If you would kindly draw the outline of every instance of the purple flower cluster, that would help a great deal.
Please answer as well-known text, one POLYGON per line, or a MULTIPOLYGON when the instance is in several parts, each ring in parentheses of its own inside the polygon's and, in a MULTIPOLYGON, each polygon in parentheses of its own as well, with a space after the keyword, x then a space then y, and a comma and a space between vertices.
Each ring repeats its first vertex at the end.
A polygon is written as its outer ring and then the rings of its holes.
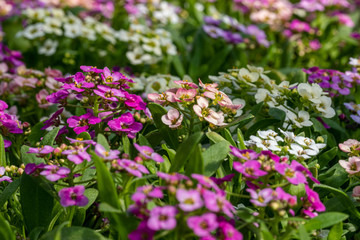
POLYGON ((350 113, 350 118, 356 122, 356 123, 360 124, 360 104, 356 104, 352 102, 348 103, 344 103, 345 107, 349 110, 351 114, 350 113))
POLYGON ((265 32, 260 29, 255 25, 243 26, 245 25, 240 24, 237 20, 233 18, 228 16, 224 16, 220 19, 215 19, 209 16, 205 16, 204 19, 205 24, 202 29, 211 37, 216 39, 220 38, 224 40, 229 43, 236 44, 244 42, 247 43, 254 39, 258 44, 267 47, 271 46, 267 38, 265 32))
MULTIPOLYGON (((53 93, 46 97, 46 100, 51 103, 57 103, 66 106, 68 98, 73 95, 78 100, 86 104, 85 108, 92 109, 96 109, 96 111, 89 110, 87 113, 80 116, 73 116, 67 119, 68 126, 73 129, 77 135, 85 131, 89 131, 92 126, 103 124, 107 124, 110 130, 120 133, 126 134, 129 138, 134 138, 136 133, 142 129, 142 123, 136 122, 131 112, 126 112, 129 110, 146 110, 146 105, 142 98, 125 90, 129 88, 127 84, 133 81, 119 72, 113 72, 108 68, 100 69, 90 66, 80 66, 82 72, 78 72, 74 75, 64 78, 55 78, 62 85, 60 90, 53 93)), ((59 113, 51 118, 52 120, 56 119, 59 113)), ((47 126, 51 122, 46 122, 47 126)))
POLYGON ((329 92, 330 96, 349 95, 352 87, 356 84, 360 84, 360 74, 353 72, 349 72, 343 73, 339 71, 330 69, 321 69, 317 67, 313 67, 308 69, 303 69, 303 71, 309 75, 308 78, 309 83, 316 83, 326 91, 329 92))
MULTIPOLYGON (((23 127, 21 123, 18 119, 16 115, 13 115, 9 113, 7 103, 1 100, 0 101, 0 134, 5 137, 9 136, 11 134, 19 134, 23 133, 23 127)), ((5 148, 9 147, 11 145, 11 141, 6 139, 4 139, 5 148)))
POLYGON ((308 195, 302 198, 303 200, 302 208, 301 212, 309 217, 313 217, 317 215, 317 211, 325 211, 325 207, 321 202, 316 192, 312 191, 308 186, 307 177, 316 183, 320 183, 305 166, 294 160, 290 162, 287 157, 280 157, 274 154, 270 151, 262 151, 258 153, 250 149, 240 150, 236 147, 230 146, 232 155, 234 155, 237 159, 233 164, 234 170, 242 174, 243 178, 246 180, 248 188, 246 191, 250 192, 251 200, 250 200, 256 207, 265 207, 270 206, 273 210, 278 212, 280 215, 284 215, 287 211, 294 216, 295 212, 294 209, 298 206, 297 197, 286 193, 280 186, 275 189, 271 188, 271 184, 278 184, 282 182, 286 185, 290 184, 295 185, 304 184, 308 195), (277 180, 270 180, 269 176, 275 176, 271 178, 277 180))
POLYGON ((226 236, 226 239, 242 239, 242 235, 226 218, 233 218, 235 210, 231 203, 226 199, 226 195, 213 180, 208 177, 197 174, 192 174, 190 178, 178 173, 169 174, 158 171, 157 175, 164 181, 166 186, 162 187, 156 187, 149 185, 139 187, 132 197, 134 203, 130 208, 130 212, 137 216, 141 221, 137 229, 133 232, 129 234, 129 239, 141 239, 141 233, 146 233, 146 239, 152 239, 157 232, 163 230, 172 230, 178 225, 182 225, 186 224, 188 231, 192 231, 195 235, 202 239, 217 239, 221 236, 226 236), (148 210, 149 202, 155 200, 163 199, 165 195, 173 196, 175 205, 157 206, 148 210), (178 221, 185 221, 185 223, 180 222, 178 221))

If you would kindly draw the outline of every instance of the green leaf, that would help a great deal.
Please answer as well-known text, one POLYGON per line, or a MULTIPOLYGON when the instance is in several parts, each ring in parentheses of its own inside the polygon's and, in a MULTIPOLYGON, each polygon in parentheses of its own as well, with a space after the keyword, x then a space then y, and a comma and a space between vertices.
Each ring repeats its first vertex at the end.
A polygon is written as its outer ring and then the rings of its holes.
POLYGON ((205 169, 204 175, 209 176, 213 175, 220 166, 222 162, 226 157, 230 150, 229 146, 231 145, 226 141, 222 141, 217 143, 216 143, 208 148, 204 153, 203 151, 204 167, 204 171, 205 169))
MULTIPOLYGON (((206 135, 213 143, 216 143, 224 141, 228 142, 227 140, 217 133, 215 132, 207 132, 206 135)), ((230 143, 229 144, 230 146, 230 143)))
POLYGON ((45 130, 41 130, 41 129, 44 125, 44 123, 42 122, 40 122, 31 127, 31 132, 28 137, 28 139, 30 143, 32 146, 36 145, 36 143, 40 141, 41 137, 45 135, 48 132, 45 130))
POLYGON ((176 56, 172 56, 172 62, 179 77, 180 75, 181 79, 185 74, 185 70, 178 55, 174 55, 176 56))
POLYGON ((107 151, 111 150, 110 149, 110 147, 107 139, 104 135, 100 134, 98 134, 97 139, 97 143, 98 143, 103 146, 106 150, 107 151))
POLYGON ((146 138, 141 134, 139 134, 138 137, 138 143, 142 146, 146 145, 147 146, 152 147, 152 146, 146 138))
POLYGON ((125 153, 130 155, 130 146, 131 146, 129 138, 125 135, 123 135, 122 138, 123 150, 125 153))
POLYGON ((334 225, 331 229, 328 236, 328 240, 340 240, 342 236, 343 232, 343 222, 339 222, 339 223, 334 225))
POLYGON ((0 195, 0 209, 1 209, 7 200, 15 193, 18 188, 20 184, 21 178, 17 178, 6 187, 0 195))
MULTIPOLYGON (((95 163, 96 168, 97 172, 97 182, 100 198, 102 202, 106 203, 110 206, 115 209, 121 209, 120 203, 112 177, 107 167, 103 161, 93 152, 91 152, 92 157, 95 163)), ((124 214, 107 213, 106 216, 110 219, 112 229, 116 232, 120 239, 127 239, 128 234, 132 229, 128 226, 133 222, 128 220, 130 219, 124 214)))
POLYGON ((14 240, 16 239, 14 231, 12 230, 10 225, 8 221, 6 220, 5 219, 1 213, 0 214, 0 239, 7 240, 14 240))
POLYGON ((238 145, 239 149, 242 150, 246 149, 245 143, 244 142, 244 138, 241 130, 240 129, 240 128, 237 129, 238 145))
POLYGON ((174 130, 170 128, 162 122, 161 117, 166 114, 167 114, 167 112, 163 107, 158 104, 152 103, 151 103, 147 105, 152 115, 155 125, 166 142, 170 147, 174 149, 177 148, 179 144, 177 130, 174 130))
MULTIPOLYGON (((69 228, 62 228, 59 232, 60 232, 61 240, 91 240, 106 240, 106 238, 100 234, 89 228, 79 227, 71 227, 69 228)), ((41 240, 55 240, 58 232, 58 229, 57 228, 52 231, 47 233, 42 236, 41 240)))
POLYGON ((57 135, 60 129, 59 127, 56 127, 44 136, 40 143, 40 145, 47 145, 52 146, 57 135))
POLYGON ((170 168, 170 172, 179 172, 183 166, 187 163, 188 159, 190 158, 197 147, 197 145, 200 141, 203 135, 203 133, 201 132, 197 132, 187 138, 179 147, 176 152, 176 154, 173 162, 170 168))
POLYGON ((234 140, 233 139, 231 134, 228 129, 224 129, 222 132, 223 135, 226 140, 233 146, 237 146, 234 140))
POLYGON ((30 147, 25 145, 24 144, 21 148, 21 157, 22 161, 25 165, 29 163, 34 163, 38 164, 41 163, 45 163, 45 160, 43 158, 39 158, 35 156, 37 155, 33 153, 26 153, 28 152, 30 147))
POLYGON ((314 188, 318 188, 323 189, 333 194, 340 199, 340 203, 344 206, 346 207, 350 214, 359 219, 360 219, 360 214, 353 202, 346 193, 336 188, 322 184, 318 184, 314 185, 314 188))
POLYGON ((54 200, 53 196, 48 193, 39 183, 44 180, 39 178, 35 179, 33 177, 26 174, 23 174, 21 178, 20 189, 20 199, 21 207, 26 227, 29 232, 30 232, 37 227, 43 227, 46 229, 49 224, 51 220, 51 216, 52 210, 54 206, 54 200))
POLYGON ((169 156, 169 160, 172 162, 174 159, 176 154, 175 150, 168 148, 166 144, 163 144, 161 145, 163 149, 167 152, 169 156))
POLYGON ((0 166, 6 167, 7 163, 6 162, 6 158, 5 151, 4 140, 1 134, 0 135, 0 166))
POLYGON ((91 140, 92 139, 89 133, 87 132, 83 132, 81 133, 76 137, 79 138, 80 138, 84 140, 91 140))
POLYGON ((85 190, 84 194, 88 199, 89 201, 87 205, 81 208, 87 209, 94 203, 98 196, 99 195, 99 191, 97 189, 93 188, 89 188, 85 190))
POLYGON ((276 108, 270 108, 269 110, 269 114, 270 116, 283 122, 285 120, 286 114, 283 110, 276 108))
POLYGON ((104 212, 120 213, 122 212, 120 210, 113 207, 105 202, 101 202, 103 203, 100 203, 99 207, 99 211, 104 212))
POLYGON ((185 167, 185 169, 186 175, 190 176, 193 173, 199 174, 203 174, 204 172, 204 161, 202 153, 201 144, 197 144, 197 146, 193 152, 191 157, 185 167))
POLYGON ((338 151, 338 147, 333 147, 333 148, 323 153, 319 156, 319 158, 318 162, 321 167, 325 167, 330 161, 335 158, 338 151))
POLYGON ((298 233, 299 231, 299 239, 304 240, 310 240, 310 238, 308 232, 307 233, 306 229, 303 224, 299 224, 298 233))
POLYGON ((305 226, 306 230, 309 231, 321 229, 329 227, 334 225, 347 219, 348 217, 348 215, 343 213, 335 212, 325 212, 327 213, 322 213, 306 222, 304 226, 305 226))

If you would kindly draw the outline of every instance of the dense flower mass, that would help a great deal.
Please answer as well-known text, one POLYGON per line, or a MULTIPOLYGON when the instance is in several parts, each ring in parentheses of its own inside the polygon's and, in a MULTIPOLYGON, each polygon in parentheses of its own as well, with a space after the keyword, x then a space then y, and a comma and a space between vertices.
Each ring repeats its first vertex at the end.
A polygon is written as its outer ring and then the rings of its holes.
POLYGON ((28 0, 24 1, 0 0, 0 236, 7 239, 55 239, 60 238, 153 240, 178 239, 190 240, 315 239, 357 239, 359 235, 360 166, 360 34, 358 30, 360 1, 338 0, 170 0, 28 0))

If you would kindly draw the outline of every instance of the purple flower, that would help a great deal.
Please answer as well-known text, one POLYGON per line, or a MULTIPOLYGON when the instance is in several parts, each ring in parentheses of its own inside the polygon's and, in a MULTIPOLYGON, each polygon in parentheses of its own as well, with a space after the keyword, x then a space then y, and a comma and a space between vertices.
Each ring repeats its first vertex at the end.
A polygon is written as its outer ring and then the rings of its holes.
POLYGON ((301 200, 303 203, 304 208, 303 212, 311 218, 316 216, 319 215, 315 212, 314 211, 322 212, 326 210, 325 206, 323 204, 320 199, 318 194, 314 191, 307 186, 309 185, 305 185, 306 194, 305 196, 301 198, 301 200))
POLYGON ((157 162, 162 162, 165 160, 159 154, 154 152, 154 151, 151 147, 147 146, 141 146, 136 143, 134 143, 135 148, 140 152, 141 156, 142 156, 147 159, 151 159, 157 162))
POLYGON ((171 173, 169 174, 161 172, 157 172, 157 174, 159 177, 160 178, 171 184, 177 184, 182 180, 188 180, 190 179, 186 176, 179 173, 171 173))
POLYGON ((88 199, 87 197, 83 195, 85 190, 85 188, 83 185, 79 185, 77 186, 66 188, 61 189, 58 194, 60 198, 60 202, 63 207, 74 206, 86 206, 88 203, 88 199))
POLYGON ((103 71, 102 69, 98 69, 98 68, 92 66, 88 66, 82 65, 81 67, 80 65, 80 69, 85 72, 88 72, 92 73, 90 72, 97 73, 102 73, 103 71))
POLYGON ((212 188, 216 190, 216 191, 220 191, 220 189, 218 185, 209 177, 203 175, 197 174, 192 174, 191 177, 198 181, 200 184, 206 188, 212 188))
POLYGON ((60 108, 62 109, 57 110, 48 120, 44 121, 44 126, 40 129, 43 130, 44 130, 51 126, 55 125, 55 126, 60 124, 60 120, 59 117, 62 112, 63 112, 64 108, 60 108))
POLYGON ((96 85, 95 84, 91 82, 87 82, 86 83, 84 74, 80 72, 79 72, 74 75, 74 82, 72 83, 64 83, 63 88, 64 89, 69 89, 78 92, 78 93, 83 92, 86 90, 84 89, 92 88, 96 85))
POLYGON ((203 206, 203 202, 200 195, 199 191, 195 190, 178 189, 176 193, 176 197, 179 202, 179 208, 183 210, 183 211, 190 212, 200 208, 203 206))
POLYGON ((269 188, 268 188, 260 190, 257 194, 256 190, 250 189, 245 190, 249 192, 251 197, 250 202, 252 202, 254 205, 262 207, 266 207, 269 202, 273 200, 273 190, 269 188))
POLYGON ((331 88, 338 91, 341 95, 349 95, 350 93, 350 89, 352 86, 351 82, 345 81, 341 81, 343 80, 339 77, 341 76, 334 76, 333 75, 332 80, 331 88))
POLYGON ((8 108, 8 107, 7 103, 1 100, 0 101, 0 111, 3 111, 8 108))
POLYGON ((130 94, 126 92, 123 93, 125 93, 125 97, 126 99, 124 103, 125 103, 125 105, 136 110, 145 110, 146 108, 146 104, 141 97, 135 94, 130 94))
POLYGON ((145 221, 141 221, 137 229, 129 234, 128 237, 131 240, 152 240, 155 233, 155 231, 151 229, 147 226, 147 222, 145 221))
POLYGON ((224 32, 221 28, 214 26, 209 25, 205 25, 204 24, 203 29, 210 37, 214 38, 218 38, 222 36, 223 36, 224 32))
POLYGON ((86 149, 90 146, 85 147, 79 146, 80 147, 76 147, 78 148, 63 151, 62 154, 67 155, 67 157, 68 159, 76 164, 80 164, 85 160, 87 160, 89 162, 91 161, 91 157, 86 151, 86 149))
POLYGON ((32 174, 36 175, 40 172, 37 170, 40 170, 44 168, 45 164, 43 163, 38 164, 38 165, 34 163, 30 163, 25 166, 24 172, 29 175, 33 175, 32 174))
POLYGON ((291 206, 295 206, 297 203, 297 197, 295 196, 293 196, 285 192, 281 187, 277 187, 275 191, 275 198, 278 200, 283 201, 287 203, 291 206))
POLYGON ((47 165, 43 167, 44 170, 39 174, 45 176, 46 178, 47 179, 54 182, 62 178, 66 178, 69 173, 70 173, 70 169, 69 169, 65 167, 61 167, 54 165, 47 165))
POLYGON ((176 221, 175 217, 177 212, 176 208, 172 206, 165 206, 163 207, 156 207, 151 210, 150 217, 148 220, 147 225, 149 228, 156 231, 164 229, 165 230, 170 230, 176 227, 176 221))
POLYGON ((230 202, 226 200, 226 196, 221 192, 214 193, 214 192, 204 189, 202 192, 202 196, 205 202, 205 207, 209 210, 215 212, 222 212, 231 218, 234 216, 235 209, 234 208, 230 202))
POLYGON ((116 72, 112 74, 109 68, 105 67, 102 74, 101 75, 102 80, 107 84, 119 84, 119 80, 121 80, 123 75, 118 72, 116 72))
POLYGON ((267 175, 267 172, 262 170, 261 169, 262 166, 261 163, 256 160, 249 160, 242 164, 239 162, 234 162, 233 164, 233 168, 237 171, 241 173, 246 177, 255 179, 262 176, 267 175))
POLYGON ((54 148, 50 146, 46 145, 41 147, 35 148, 29 148, 29 151, 26 153, 35 153, 41 155, 45 155, 53 152, 54 148))
POLYGON ((75 133, 78 134, 79 134, 86 131, 89 127, 89 123, 93 125, 101 122, 101 119, 92 115, 91 113, 86 113, 86 114, 79 116, 73 116, 68 119, 67 120, 67 124, 68 122, 70 128, 74 128, 75 133))
POLYGON ((121 97, 121 98, 125 97, 125 93, 123 91, 113 88, 106 86, 100 85, 96 87, 100 90, 94 90, 94 93, 98 95, 107 100, 112 101, 116 101, 120 100, 116 97, 121 97))
POLYGON ((118 158, 118 156, 120 153, 120 151, 116 150, 111 150, 107 151, 101 144, 96 144, 95 149, 95 153, 99 156, 106 160, 112 160, 118 158))
POLYGON ((78 145, 85 144, 96 145, 97 143, 95 141, 91 140, 83 140, 83 138, 78 138, 74 139, 67 137, 66 136, 67 141, 68 139, 70 143, 73 144, 78 145))
POLYGON ((53 93, 46 97, 46 100, 51 103, 60 103, 61 101, 62 100, 67 98, 69 94, 69 92, 67 90, 63 89, 53 93))
POLYGON ((210 177, 211 180, 215 182, 218 186, 222 186, 221 185, 226 182, 231 182, 233 178, 236 175, 234 174, 230 174, 228 175, 227 175, 222 178, 220 178, 210 177))
POLYGON ((142 186, 137 188, 135 193, 132 195, 131 199, 136 203, 144 203, 151 199, 155 198, 159 198, 159 199, 163 198, 163 193, 160 187, 155 187, 151 185, 145 185, 147 186, 142 186))
POLYGON ((306 178, 302 172, 298 171, 296 167, 298 167, 299 166, 297 161, 293 160, 291 164, 292 165, 289 165, 285 163, 275 163, 274 168, 277 172, 284 176, 289 182, 295 185, 301 184, 303 183, 307 183, 307 182, 306 178))
POLYGON ((256 160, 260 154, 256 153, 255 151, 250 149, 240 150, 237 148, 233 146, 230 146, 231 151, 230 154, 234 155, 234 156, 247 161, 250 160, 256 160))
POLYGON ((205 237, 210 235, 212 231, 216 229, 218 226, 217 218, 215 214, 213 213, 206 213, 200 216, 192 216, 187 219, 187 224, 189 228, 193 230, 196 235, 200 237, 205 237))
POLYGON ((220 236, 223 236, 223 240, 241 240, 243 239, 243 235, 239 232, 237 230, 234 226, 227 222, 223 221, 219 222, 219 228, 220 236))
POLYGON ((138 122, 135 122, 135 120, 133 116, 130 112, 126 112, 128 113, 125 113, 118 118, 116 119, 114 119, 108 122, 108 126, 114 131, 118 131, 123 132, 127 134, 129 138, 133 138, 135 137, 135 133, 139 132, 142 128, 142 124, 138 122))
POLYGON ((0 182, 6 181, 8 182, 12 182, 11 178, 7 176, 3 176, 5 173, 5 169, 4 167, 0 167, 0 182))
POLYGON ((149 174, 149 173, 148 169, 144 166, 133 161, 125 159, 119 159, 118 162, 119 166, 126 170, 129 173, 133 175, 138 177, 142 177, 142 174, 149 174))

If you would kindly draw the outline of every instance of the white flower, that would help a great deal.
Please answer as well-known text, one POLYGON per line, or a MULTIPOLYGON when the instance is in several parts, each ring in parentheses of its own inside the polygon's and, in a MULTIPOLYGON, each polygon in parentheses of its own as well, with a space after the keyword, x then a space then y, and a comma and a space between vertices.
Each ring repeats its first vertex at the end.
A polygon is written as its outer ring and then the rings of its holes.
POLYGON ((46 17, 44 20, 44 26, 43 24, 44 29, 44 33, 45 32, 49 34, 55 33, 53 34, 60 36, 61 36, 63 31, 62 31, 61 27, 62 23, 60 19, 55 18, 51 17, 46 17))
POLYGON ((70 38, 75 38, 81 36, 82 32, 82 25, 72 24, 65 24, 64 27, 64 36, 70 38))
POLYGON ((141 47, 137 47, 132 50, 134 51, 128 51, 126 54, 127 57, 131 63, 131 64, 136 65, 147 63, 150 64, 157 60, 150 55, 151 54, 145 54, 142 48, 141 47))
POLYGON ((92 29, 87 27, 83 27, 82 30, 82 37, 83 37, 91 41, 95 41, 96 39, 96 32, 92 29))
POLYGON ((276 132, 272 130, 269 130, 261 131, 260 130, 256 133, 258 134, 260 138, 269 140, 273 140, 278 142, 279 141, 284 141, 276 132))
POLYGON ((242 115, 243 111, 242 109, 245 107, 246 103, 246 101, 242 99, 238 98, 234 99, 232 101, 234 105, 240 105, 242 106, 238 108, 236 112, 236 115, 233 117, 237 117, 242 115))
POLYGON ((256 103, 258 103, 263 102, 267 104, 271 107, 274 107, 276 103, 277 102, 273 99, 272 95, 269 90, 263 88, 259 88, 257 91, 257 92, 254 97, 255 97, 256 103))
POLYGON ((168 83, 166 79, 164 78, 151 78, 150 81, 148 77, 147 81, 148 80, 146 85, 145 92, 148 93, 155 93, 155 92, 159 93, 164 92, 168 89, 167 85, 168 83))
POLYGON ((32 8, 26 8, 23 12, 24 15, 28 18, 33 20, 37 20, 40 21, 44 19, 47 13, 47 11, 45 9, 41 8, 34 9, 32 8))
POLYGON ((292 154, 300 158, 308 159, 312 157, 310 156, 314 156, 318 154, 319 153, 312 149, 303 149, 300 145, 296 144, 292 143, 294 144, 291 144, 290 149, 288 150, 290 154, 292 154))
POLYGON ((317 143, 312 139, 306 137, 300 136, 296 136, 294 139, 294 141, 298 144, 303 147, 312 149, 313 150, 318 153, 322 148, 326 147, 326 144, 319 144, 317 143))
POLYGON ((356 67, 360 66, 360 59, 354 58, 350 58, 349 64, 355 67, 356 67))
POLYGON ((289 131, 283 131, 283 130, 279 128, 279 131, 284 135, 285 139, 286 142, 289 143, 293 142, 295 138, 296 137, 294 133, 289 131))
POLYGON ((297 127, 301 128, 305 126, 305 127, 312 126, 313 124, 310 120, 310 116, 308 112, 302 110, 298 112, 298 115, 290 111, 287 112, 287 116, 297 127))
POLYGON ((251 135, 253 136, 250 136, 250 140, 252 140, 254 144, 255 143, 257 147, 262 149, 265 150, 277 151, 281 151, 280 147, 278 145, 277 141, 273 140, 269 140, 258 138, 260 137, 255 136, 251 135))
POLYGON ((49 56, 53 55, 56 51, 56 49, 58 45, 58 41, 49 39, 48 39, 44 42, 43 46, 39 47, 38 53, 42 55, 49 56))
POLYGON ((335 111, 331 106, 331 102, 332 104, 331 98, 324 96, 322 96, 319 98, 320 102, 316 105, 316 109, 321 112, 323 117, 327 118, 331 118, 335 116, 335 111))
POLYGON ((145 37, 141 38, 142 42, 143 42, 142 47, 145 51, 152 53, 154 53, 156 55, 161 56, 162 54, 160 46, 160 42, 155 38, 148 38, 145 37))
POLYGON ((45 35, 44 28, 42 23, 38 23, 36 24, 27 26, 22 33, 22 36, 28 39, 33 39, 37 38, 42 37, 45 35))
POLYGON ((321 102, 319 98, 320 98, 323 93, 323 91, 321 87, 317 84, 315 83, 311 85, 306 83, 301 83, 300 85, 299 83, 297 90, 300 96, 301 96, 305 99, 317 104, 321 102))
MULTIPOLYGON (((245 68, 241 68, 239 71, 238 75, 238 79, 243 81, 244 82, 248 84, 251 83, 256 82, 259 78, 259 73, 255 72, 250 72, 245 68)), ((251 85, 253 85, 252 83, 251 85)))

